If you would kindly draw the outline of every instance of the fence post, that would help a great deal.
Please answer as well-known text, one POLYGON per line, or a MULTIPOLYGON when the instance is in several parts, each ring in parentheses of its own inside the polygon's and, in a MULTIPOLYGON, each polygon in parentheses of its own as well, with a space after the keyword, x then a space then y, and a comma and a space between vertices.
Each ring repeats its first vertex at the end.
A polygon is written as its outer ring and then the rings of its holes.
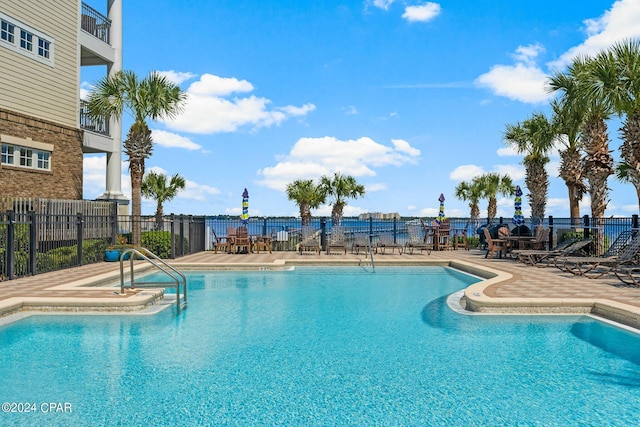
POLYGON ((584 238, 588 238, 590 237, 590 233, 589 224, 590 224, 589 217, 588 215, 584 215, 583 218, 584 236, 584 238))
POLYGON ((373 220, 372 216, 369 216, 369 245, 372 246, 373 230, 373 220))
POLYGON ((13 280, 15 272, 15 248, 14 225, 15 218, 14 211, 8 209, 7 214, 7 241, 6 264, 6 270, 7 276, 9 280, 13 280))
POLYGON ((114 209, 112 215, 111 214, 112 222, 112 231, 111 240, 110 244, 115 245, 117 241, 118 223, 118 218, 117 209, 114 209))
POLYGON ((78 265, 81 266, 83 265, 82 256, 83 258, 83 231, 84 219, 82 213, 77 213, 77 218, 76 222, 77 230, 77 251, 78 265))
POLYGON ((554 229, 553 224, 554 226, 553 218, 554 217, 550 215, 548 220, 549 228, 549 238, 547 243, 549 251, 553 247, 553 243, 554 229))
POLYGON ((178 243, 179 247, 179 249, 177 253, 177 255, 184 256, 184 243, 183 245, 184 239, 184 214, 180 214, 179 217, 180 224, 179 227, 179 233, 180 239, 178 243))
POLYGON ((170 258, 175 260, 176 256, 176 248, 175 227, 175 216, 172 212, 169 217, 170 217, 170 225, 171 245, 171 249, 170 258))
POLYGON ((632 229, 638 229, 638 216, 637 214, 633 214, 632 217, 632 229))
POLYGON ((326 218, 321 218, 320 222, 321 234, 321 247, 324 252, 326 249, 326 218))
POLYGON ((29 221, 29 259, 28 272, 32 275, 36 275, 36 262, 37 246, 36 223, 36 215, 35 211, 29 211, 28 215, 29 221))
POLYGON ((194 253, 195 246, 194 231, 194 224, 193 215, 188 215, 188 230, 189 239, 188 254, 194 253))
POLYGON ((394 215, 393 222, 393 241, 395 245, 397 242, 397 219, 394 215))

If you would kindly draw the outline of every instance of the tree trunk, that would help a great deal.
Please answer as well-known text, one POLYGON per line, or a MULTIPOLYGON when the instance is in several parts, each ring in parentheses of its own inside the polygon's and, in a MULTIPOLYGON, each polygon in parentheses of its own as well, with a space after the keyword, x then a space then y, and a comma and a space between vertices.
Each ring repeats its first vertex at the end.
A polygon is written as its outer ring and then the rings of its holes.
POLYGON ((132 244, 135 246, 141 246, 141 185, 144 172, 144 161, 136 161, 130 159, 130 171, 132 191, 132 200, 131 204, 132 208, 132 244))

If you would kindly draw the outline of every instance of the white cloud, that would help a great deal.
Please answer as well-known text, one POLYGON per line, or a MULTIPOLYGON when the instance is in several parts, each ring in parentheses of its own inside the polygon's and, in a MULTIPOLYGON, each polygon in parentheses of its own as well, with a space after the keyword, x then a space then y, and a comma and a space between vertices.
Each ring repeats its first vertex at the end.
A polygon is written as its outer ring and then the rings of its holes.
POLYGON ((420 150, 410 146, 410 145, 407 141, 399 139, 392 139, 391 141, 397 151, 403 153, 416 157, 422 154, 420 150))
POLYGON ((90 93, 94 90, 95 86, 87 82, 83 82, 81 83, 80 92, 80 99, 85 101, 88 100, 90 93))
POLYGON ((522 155, 518 153, 514 147, 508 146, 507 147, 503 147, 498 149, 496 153, 497 153, 498 156, 503 157, 520 156, 522 155))
POLYGON ((525 103, 530 103, 534 104, 546 102, 552 96, 546 92, 545 86, 548 75, 538 67, 529 63, 521 63, 513 65, 496 65, 488 72, 478 77, 475 82, 478 86, 490 89, 495 95, 507 97, 507 98, 525 103))
POLYGON ((531 66, 535 64, 535 58, 546 51, 541 44, 537 43, 532 45, 524 46, 520 46, 516 49, 516 53, 512 55, 516 62, 531 66))
POLYGON ((366 192, 369 193, 373 192, 386 190, 388 188, 386 184, 380 183, 376 184, 369 184, 365 186, 366 192))
POLYGON ((253 95, 242 97, 237 96, 231 99, 224 98, 235 93, 247 93, 253 91, 253 86, 249 81, 232 78, 225 78, 209 74, 204 74, 186 90, 187 97, 184 112, 174 119, 162 121, 167 127, 173 130, 195 133, 207 134, 236 131, 240 127, 249 126, 255 129, 279 124, 293 116, 303 116, 316 109, 315 105, 307 103, 301 106, 290 105, 281 107, 269 108, 271 100, 253 95))
POLYGON ((425 4, 416 6, 406 6, 404 14, 401 16, 406 19, 410 22, 425 22, 429 21, 433 19, 440 14, 441 8, 439 4, 431 2, 426 2, 425 4))
POLYGON ((180 148, 192 151, 195 150, 201 150, 202 148, 200 145, 195 143, 188 138, 171 132, 160 130, 152 130, 152 136, 154 143, 164 147, 173 148, 180 148))
POLYGON ((188 72, 180 72, 172 70, 167 71, 159 71, 158 74, 164 77, 171 82, 178 85, 185 81, 189 80, 197 76, 195 74, 188 72))
POLYGON ((519 181, 525 178, 525 168, 521 165, 494 165, 493 171, 501 175, 507 174, 514 181, 519 181))
POLYGON ((484 169, 482 167, 475 165, 461 165, 452 171, 449 176, 451 180, 458 181, 467 181, 472 179, 485 173, 484 169))
POLYGON ((176 198, 186 199, 190 200, 194 200, 204 202, 211 201, 209 196, 221 194, 220 190, 214 187, 208 185, 200 184, 190 180, 186 180, 185 185, 185 189, 177 194, 176 198))
POLYGON ((283 191, 287 184, 297 179, 313 179, 335 172, 341 172, 355 177, 372 176, 376 175, 374 168, 388 165, 399 166, 409 163, 415 163, 420 151, 412 147, 405 141, 394 143, 394 147, 387 146, 376 142, 369 137, 362 137, 355 140, 340 140, 334 137, 325 137, 321 138, 301 138, 294 145, 288 155, 284 156, 276 165, 259 170, 257 174, 262 176, 261 185, 283 191))
POLYGON ((640 36, 640 3, 636 0, 618 0, 600 17, 593 19, 588 19, 584 21, 585 27, 585 31, 588 37, 584 42, 579 45, 573 47, 564 53, 556 60, 549 63, 550 69, 561 69, 572 62, 577 55, 585 55, 590 56, 609 47, 613 44, 620 41, 631 38, 636 38, 640 36))
POLYGON ((388 10, 390 5, 395 1, 393 0, 373 0, 373 5, 381 9, 388 10))

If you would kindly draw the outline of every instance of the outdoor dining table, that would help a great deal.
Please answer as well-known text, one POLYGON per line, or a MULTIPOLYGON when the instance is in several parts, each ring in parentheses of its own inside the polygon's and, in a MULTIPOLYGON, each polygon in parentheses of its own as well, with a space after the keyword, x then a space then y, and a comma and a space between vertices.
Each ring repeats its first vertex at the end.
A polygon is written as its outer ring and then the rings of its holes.
POLYGON ((261 246, 265 251, 272 252, 271 247, 271 242, 274 236, 269 235, 255 234, 250 235, 252 250, 256 249, 254 250, 259 254, 261 246))
POLYGON ((519 247, 520 242, 525 241, 530 241, 535 237, 531 236, 524 236, 510 235, 508 236, 502 237, 502 239, 507 241, 507 251, 509 251, 513 249, 518 249, 519 247))

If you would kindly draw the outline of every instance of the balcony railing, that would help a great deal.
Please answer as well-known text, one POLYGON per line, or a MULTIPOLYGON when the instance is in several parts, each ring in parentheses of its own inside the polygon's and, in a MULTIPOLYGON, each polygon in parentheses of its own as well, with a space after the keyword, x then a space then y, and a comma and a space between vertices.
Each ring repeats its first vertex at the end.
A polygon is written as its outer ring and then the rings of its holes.
POLYGON ((88 103, 82 99, 80 102, 80 129, 86 130, 108 136, 110 136, 109 127, 109 122, 105 117, 97 118, 93 118, 89 115, 88 108, 88 103))
POLYGON ((85 3, 82 3, 81 29, 94 36, 108 44, 110 43, 109 36, 111 21, 106 17, 85 3))

